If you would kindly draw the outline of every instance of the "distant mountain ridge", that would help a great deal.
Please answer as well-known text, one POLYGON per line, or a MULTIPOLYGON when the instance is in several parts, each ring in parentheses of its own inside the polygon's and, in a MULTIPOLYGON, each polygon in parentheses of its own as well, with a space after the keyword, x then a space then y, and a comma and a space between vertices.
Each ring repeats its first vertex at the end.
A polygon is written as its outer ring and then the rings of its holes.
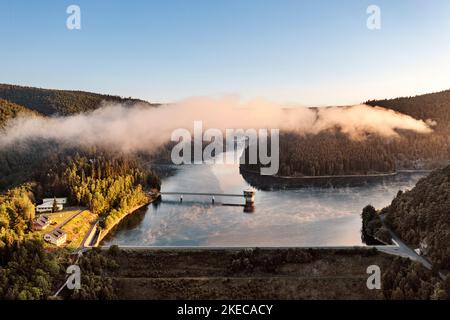
POLYGON ((119 96, 100 94, 91 92, 51 89, 46 89, 6 84, 0 84, 0 99, 7 100, 15 104, 22 106, 46 116, 57 115, 65 116, 94 110, 100 107, 102 102, 120 103, 126 105, 132 105, 136 103, 151 106, 155 106, 158 104, 152 104, 144 100, 129 98, 123 98, 119 96))
MULTIPOLYGON (((102 101, 120 103, 127 105, 138 103, 150 106, 158 106, 159 104, 151 103, 145 100, 130 98, 125 98, 115 95, 110 95, 77 90, 48 89, 0 83, 0 98, 42 114, 47 116, 56 114, 63 115, 67 115, 94 110, 98 108, 102 101)), ((438 122, 438 127, 442 124, 450 123, 450 89, 438 92, 408 97, 402 97, 390 99, 374 100, 369 100, 365 103, 372 106, 379 106, 394 110, 411 116, 415 118, 424 120, 431 119, 438 122)))

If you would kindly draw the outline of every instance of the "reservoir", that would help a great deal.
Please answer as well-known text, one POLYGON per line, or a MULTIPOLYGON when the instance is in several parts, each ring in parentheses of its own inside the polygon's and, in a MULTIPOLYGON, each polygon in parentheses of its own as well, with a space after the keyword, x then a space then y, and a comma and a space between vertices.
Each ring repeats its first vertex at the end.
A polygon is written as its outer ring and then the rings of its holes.
MULTIPOLYGON (((390 180, 357 187, 329 188, 307 188, 265 191, 259 189, 256 194, 254 213, 245 213, 242 206, 224 206, 219 203, 244 204, 244 198, 216 197, 214 206, 211 198, 206 196, 184 196, 181 203, 178 195, 165 195, 160 203, 150 205, 125 218, 103 241, 103 245, 152 246, 339 246, 362 245, 361 236, 361 221, 360 214, 364 206, 371 204, 378 209, 388 206, 399 190, 411 189, 425 173, 403 173, 390 180)), ((242 194, 250 186, 239 173, 239 165, 204 164, 178 166, 175 174, 162 180, 162 192, 193 192, 242 194)))

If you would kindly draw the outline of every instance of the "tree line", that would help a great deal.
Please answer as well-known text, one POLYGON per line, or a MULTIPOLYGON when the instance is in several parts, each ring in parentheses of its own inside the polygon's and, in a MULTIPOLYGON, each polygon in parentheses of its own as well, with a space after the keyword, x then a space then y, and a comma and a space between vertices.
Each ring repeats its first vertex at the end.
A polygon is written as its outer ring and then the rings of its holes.
POLYGON ((135 162, 126 158, 109 158, 97 155, 95 158, 82 157, 78 155, 71 159, 63 175, 64 184, 68 190, 68 194, 72 203, 88 206, 92 212, 103 217, 102 226, 108 229, 117 220, 127 213, 130 209, 148 202, 148 197, 144 191, 149 188, 160 189, 160 180, 158 176, 151 171, 144 172, 135 162))
POLYGON ((46 89, 5 84, 0 84, 0 99, 4 99, 32 110, 47 116, 56 114, 61 115, 69 115, 83 112, 92 111, 102 106, 102 103, 120 103, 127 106, 137 103, 149 106, 157 106, 146 101, 130 98, 124 98, 117 96, 80 91, 46 89))
POLYGON ((39 115, 37 113, 29 109, 11 102, 0 98, 0 129, 3 128, 8 120, 15 118, 20 115, 28 116, 37 115, 39 115))

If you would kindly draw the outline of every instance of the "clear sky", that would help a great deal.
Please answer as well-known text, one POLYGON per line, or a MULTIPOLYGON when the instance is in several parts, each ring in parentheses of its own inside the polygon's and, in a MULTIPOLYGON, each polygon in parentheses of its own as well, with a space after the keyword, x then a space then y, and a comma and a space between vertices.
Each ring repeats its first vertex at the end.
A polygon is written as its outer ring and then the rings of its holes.
POLYGON ((339 0, 161 0, 157 1, 45 0, 38 1, 20 0, 0 0, 0 82, 43 87, 83 90, 137 97, 156 102, 172 102, 190 96, 236 94, 244 98, 263 97, 279 103, 297 103, 305 105, 333 105, 357 103, 371 98, 392 97, 430 92, 450 88, 450 0, 421 1, 417 0, 339 0), (366 27, 367 7, 373 3, 381 8, 381 30, 370 30, 366 27), (66 29, 67 8, 71 3, 81 7, 81 30, 66 29))

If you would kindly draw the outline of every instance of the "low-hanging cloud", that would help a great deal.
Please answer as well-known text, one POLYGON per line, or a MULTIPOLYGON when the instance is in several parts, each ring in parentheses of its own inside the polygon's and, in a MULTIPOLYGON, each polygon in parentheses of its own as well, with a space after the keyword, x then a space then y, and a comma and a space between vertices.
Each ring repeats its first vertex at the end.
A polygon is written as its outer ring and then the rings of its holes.
POLYGON ((234 129, 260 128, 290 130, 305 134, 315 134, 327 130, 339 130, 353 138, 360 138, 367 133, 377 134, 384 137, 397 137, 397 130, 409 130, 424 134, 432 132, 431 124, 388 109, 363 105, 344 107, 310 108, 301 107, 295 108, 283 108, 276 104, 260 99, 243 102, 235 97, 225 97, 221 98, 191 98, 183 101, 154 108, 137 104, 132 107, 115 104, 107 104, 92 112, 63 117, 18 117, 8 122, 0 136, 0 147, 36 139, 46 140, 51 139, 72 146, 99 146, 127 152, 140 151, 149 151, 169 141, 172 131, 179 128, 192 129, 194 120, 203 120, 203 128, 234 129))

